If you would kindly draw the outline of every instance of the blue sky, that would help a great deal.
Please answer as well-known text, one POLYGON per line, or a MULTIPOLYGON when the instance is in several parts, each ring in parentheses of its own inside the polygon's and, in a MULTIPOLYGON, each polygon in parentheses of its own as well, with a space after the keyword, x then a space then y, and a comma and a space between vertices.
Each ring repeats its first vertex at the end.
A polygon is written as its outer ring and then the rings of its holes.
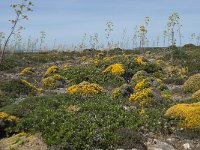
MULTIPOLYGON (((143 24, 145 16, 149 16, 151 19, 148 30, 148 36, 151 41, 155 40, 157 36, 161 35, 167 22, 168 17, 174 12, 178 12, 181 18, 181 22, 183 25, 182 32, 184 36, 184 43, 188 42, 192 33, 200 33, 200 0, 56 0, 32 0, 35 6, 33 7, 34 11, 28 14, 30 21, 22 21, 21 24, 26 27, 26 30, 22 32, 25 39, 30 35, 35 38, 39 36, 39 31, 45 31, 47 35, 46 41, 50 46, 56 38, 58 44, 59 43, 69 45, 73 43, 76 44, 80 42, 84 33, 87 33, 88 36, 94 33, 98 33, 100 42, 105 43, 105 25, 107 21, 112 21, 114 24, 114 30, 110 38, 115 41, 121 40, 122 38, 123 29, 126 28, 128 38, 132 35, 134 30, 134 26, 143 24)), ((14 13, 9 6, 12 3, 20 2, 20 0, 2 0, 0 4, 0 32, 8 33, 10 25, 8 20, 12 18, 14 13)))

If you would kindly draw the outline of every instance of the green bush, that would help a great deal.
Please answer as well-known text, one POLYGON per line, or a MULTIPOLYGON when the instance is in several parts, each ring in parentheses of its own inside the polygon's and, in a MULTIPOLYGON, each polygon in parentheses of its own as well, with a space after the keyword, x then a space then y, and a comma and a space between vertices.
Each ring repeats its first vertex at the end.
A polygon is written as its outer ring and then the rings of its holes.
POLYGON ((182 47, 185 48, 195 48, 197 46, 193 44, 186 44, 182 47))
POLYGON ((109 87, 116 87, 122 84, 123 82, 122 78, 119 77, 111 74, 105 74, 103 73, 103 69, 99 68, 98 68, 94 65, 83 65, 79 66, 75 66, 71 67, 65 72, 61 73, 66 79, 70 81, 71 84, 78 84, 84 81, 91 82, 89 83, 94 83, 98 84, 102 86, 109 87))
POLYGON ((4 96, 11 98, 16 98, 21 96, 22 95, 34 95, 37 93, 33 91, 32 88, 24 84, 19 80, 21 79, 15 79, 10 81, 6 81, 2 83, 1 84, 0 89, 3 94, 4 92, 4 96))
POLYGON ((123 147, 121 141, 124 136, 119 133, 120 129, 132 130, 134 132, 139 130, 143 131, 145 125, 145 131, 157 131, 164 130, 163 127, 167 120, 163 118, 163 113, 165 109, 163 104, 162 108, 156 108, 147 110, 147 115, 140 115, 140 110, 128 111, 123 108, 124 105, 131 105, 131 103, 128 104, 126 100, 119 99, 113 100, 110 95, 106 95, 86 96, 63 94, 58 96, 50 96, 30 98, 24 101, 17 105, 13 105, 15 111, 11 110, 13 114, 14 114, 21 118, 16 128, 14 128, 10 131, 20 132, 18 131, 25 131, 35 133, 36 132, 42 133, 42 136, 48 145, 57 146, 72 146, 77 149, 98 148, 108 149, 112 147, 123 147), (76 106, 81 109, 79 109, 72 111, 67 110, 69 106, 76 106))

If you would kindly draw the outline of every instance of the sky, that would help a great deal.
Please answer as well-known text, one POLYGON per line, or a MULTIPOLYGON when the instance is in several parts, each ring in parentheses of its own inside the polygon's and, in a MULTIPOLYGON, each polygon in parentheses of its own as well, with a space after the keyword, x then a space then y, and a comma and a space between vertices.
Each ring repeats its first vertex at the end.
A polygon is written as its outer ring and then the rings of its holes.
MULTIPOLYGON (((21 21, 20 24, 26 28, 22 33, 25 41, 30 36, 34 38, 40 37, 40 31, 46 31, 46 43, 51 46, 55 39, 57 44, 61 44, 70 45, 80 43, 85 32, 86 33, 89 41, 89 36, 98 33, 100 43, 105 43, 106 39, 105 34, 106 22, 111 21, 114 25, 113 31, 110 36, 110 39, 116 42, 122 40, 123 35, 123 31, 126 27, 127 32, 126 34, 127 38, 131 38, 134 32, 134 26, 144 24, 144 19, 147 15, 151 20, 148 27, 148 31, 147 35, 150 41, 155 41, 158 35, 161 37, 167 23, 168 18, 173 12, 177 12, 181 18, 183 40, 184 44, 190 42, 190 35, 193 33, 200 34, 200 0, 32 0, 34 5, 33 12, 28 13, 29 19, 28 21, 21 21)), ((14 18, 14 12, 9 6, 13 3, 19 3, 21 0, 1 0, 0 5, 0 32, 9 33, 11 25, 8 20, 14 18)), ((162 38, 159 43, 162 45, 162 38)))

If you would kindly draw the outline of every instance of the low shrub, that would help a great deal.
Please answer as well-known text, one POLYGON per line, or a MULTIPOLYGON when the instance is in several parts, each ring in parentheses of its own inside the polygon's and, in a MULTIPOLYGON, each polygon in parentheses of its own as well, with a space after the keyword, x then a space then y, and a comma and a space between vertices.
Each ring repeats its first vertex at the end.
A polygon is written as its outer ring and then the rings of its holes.
POLYGON ((108 95, 103 94, 90 96, 86 96, 66 94, 62 94, 57 96, 50 96, 30 98, 15 106, 18 110, 14 113, 21 118, 18 123, 16 127, 11 130, 17 132, 23 131, 28 132, 33 134, 37 132, 41 133, 44 140, 50 146, 62 146, 66 147, 70 146, 76 149, 85 149, 90 148, 94 149, 99 148, 103 149, 118 148, 123 147, 123 144, 121 142, 124 136, 118 132, 121 128, 128 130, 138 132, 138 130, 144 131, 144 126, 146 131, 154 131, 160 132, 166 124, 166 120, 163 116, 163 111, 166 110, 164 105, 159 108, 150 109, 146 110, 146 115, 140 115, 140 110, 128 111, 122 107, 128 102, 122 98, 114 100, 108 95))
POLYGON ((197 99, 195 98, 200 98, 200 88, 199 90, 194 93, 193 92, 192 98, 197 99))
POLYGON ((194 92, 200 89, 200 73, 199 73, 197 74, 196 74, 190 77, 189 78, 184 84, 183 86, 183 90, 186 92, 194 92))
POLYGON ((101 68, 99 68, 94 65, 83 65, 81 66, 77 66, 69 67, 67 71, 63 72, 61 72, 61 76, 62 75, 69 81, 71 85, 76 84, 78 84, 84 81, 88 82, 93 83, 99 84, 100 86, 109 87, 117 87, 123 84, 123 80, 121 77, 110 74, 104 74, 102 71, 104 70, 101 68))
POLYGON ((0 138, 4 136, 5 136, 5 130, 6 128, 15 126, 18 118, 14 116, 8 114, 4 112, 0 112, 0 138))
POLYGON ((133 91, 133 87, 132 86, 127 84, 123 84, 123 85, 113 90, 112 95, 113 98, 117 98, 121 96, 125 97, 130 96, 131 93, 132 95, 133 91))
POLYGON ((78 93, 84 95, 99 94, 104 92, 104 91, 103 87, 100 86, 96 84, 92 83, 92 84, 88 82, 81 82, 81 83, 77 85, 73 85, 67 88, 68 92, 71 94, 76 94, 78 93))
POLYGON ((165 116, 172 118, 176 118, 180 119, 179 127, 188 128, 192 129, 195 128, 200 128, 200 102, 196 102, 198 103, 186 104, 178 104, 171 107, 166 111, 165 116))
POLYGON ((16 98, 21 96, 22 95, 35 95, 36 93, 37 92, 33 90, 32 87, 29 86, 29 85, 22 83, 23 82, 19 79, 15 79, 10 81, 6 81, 2 83, 1 84, 0 89, 4 94, 6 96, 12 98, 16 98))
POLYGON ((44 88, 53 89, 61 87, 63 87, 66 82, 64 77, 58 74, 54 74, 54 75, 44 78, 41 80, 42 84, 44 88))

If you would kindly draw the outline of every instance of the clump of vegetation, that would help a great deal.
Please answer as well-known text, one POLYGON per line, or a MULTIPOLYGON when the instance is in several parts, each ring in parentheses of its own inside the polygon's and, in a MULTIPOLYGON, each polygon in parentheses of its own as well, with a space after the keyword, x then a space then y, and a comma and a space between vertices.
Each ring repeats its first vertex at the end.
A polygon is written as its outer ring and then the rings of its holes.
POLYGON ((50 67, 46 70, 45 75, 51 74, 54 73, 55 73, 60 69, 56 66, 52 66, 50 67))
POLYGON ((51 89, 60 88, 58 87, 63 87, 66 82, 64 77, 58 74, 54 74, 54 75, 44 78, 41 80, 43 87, 51 89))
POLYGON ((145 116, 141 115, 139 110, 128 111, 122 107, 127 104, 126 99, 122 98, 114 100, 110 95, 102 94, 83 96, 75 94, 59 94, 61 95, 29 98, 17 105, 13 105, 14 110, 18 110, 14 112, 20 119, 16 127, 11 130, 12 132, 17 131, 25 131, 33 134, 39 132, 41 133, 42 137, 49 146, 54 146, 58 145, 68 147, 66 146, 71 146, 76 149, 97 148, 109 149, 110 147, 122 148, 126 145, 120 141, 127 136, 120 132, 121 129, 128 130, 135 132, 139 130, 151 131, 158 132, 170 129, 170 125, 163 116, 167 106, 169 105, 167 103, 153 109, 145 109, 145 116))
POLYGON ((104 70, 103 73, 111 72, 113 75, 123 75, 125 72, 124 68, 122 64, 115 64, 111 65, 104 70))
POLYGON ((104 89, 100 86, 96 84, 92 83, 92 84, 88 82, 81 82, 81 83, 77 85, 73 85, 67 88, 68 92, 72 94, 74 94, 78 93, 84 95, 96 94, 103 93, 104 91, 104 89))
POLYGON ((199 90, 194 93, 193 92, 192 98, 196 99, 199 98, 200 98, 200 88, 199 90))
POLYGON ((123 85, 119 87, 114 89, 112 93, 112 97, 115 98, 117 98, 121 96, 126 97, 127 96, 131 96, 129 95, 133 93, 133 87, 131 85, 127 84, 123 84, 123 85))
POLYGON ((200 74, 199 73, 194 75, 190 77, 189 78, 185 83, 184 82, 183 88, 185 92, 194 92, 200 89, 200 74))
POLYGON ((35 95, 36 93, 35 89, 34 91, 33 89, 30 85, 29 87, 29 84, 26 84, 22 82, 23 81, 19 79, 15 79, 10 81, 6 81, 2 83, 1 84, 0 89, 4 94, 4 95, 9 97, 14 98, 20 97, 20 95, 35 95))
POLYGON ((18 118, 15 116, 13 116, 4 112, 0 112, 0 130, 1 132, 0 137, 4 136, 5 134, 5 130, 6 128, 15 126, 18 118))
POLYGON ((23 69, 19 74, 21 76, 28 74, 32 74, 34 72, 34 68, 30 67, 27 67, 23 69))
POLYGON ((146 65, 148 63, 146 62, 145 62, 143 57, 141 56, 137 56, 139 57, 135 57, 134 60, 135 62, 141 65, 146 65))
POLYGON ((29 134, 29 133, 22 132, 17 134, 10 136, 12 137, 5 138, 0 141, 0 149, 11 149, 15 150, 28 149, 40 149, 47 150, 47 145, 43 143, 39 137, 38 136, 29 134))
POLYGON ((143 79, 148 77, 148 73, 146 71, 142 70, 141 70, 137 72, 133 75, 133 76, 131 80, 131 81, 133 84, 139 82, 143 79))
POLYGON ((27 86, 28 86, 34 91, 40 94, 43 90, 42 88, 39 88, 34 85, 26 80, 21 80, 21 83, 27 86))
POLYGON ((189 128, 193 129, 194 128, 200 128, 200 102, 196 102, 198 103, 186 104, 178 104, 171 107, 166 111, 165 116, 167 116, 171 118, 177 118, 181 119, 181 121, 179 125, 181 126, 179 127, 189 128))
POLYGON ((104 74, 102 71, 103 69, 94 65, 90 65, 92 64, 88 65, 83 65, 79 66, 69 67, 67 71, 63 72, 61 72, 61 75, 65 77, 69 82, 71 85, 76 84, 78 84, 84 81, 92 83, 99 84, 100 86, 109 87, 117 87, 123 84, 123 79, 118 76, 117 76, 110 74, 104 74))

